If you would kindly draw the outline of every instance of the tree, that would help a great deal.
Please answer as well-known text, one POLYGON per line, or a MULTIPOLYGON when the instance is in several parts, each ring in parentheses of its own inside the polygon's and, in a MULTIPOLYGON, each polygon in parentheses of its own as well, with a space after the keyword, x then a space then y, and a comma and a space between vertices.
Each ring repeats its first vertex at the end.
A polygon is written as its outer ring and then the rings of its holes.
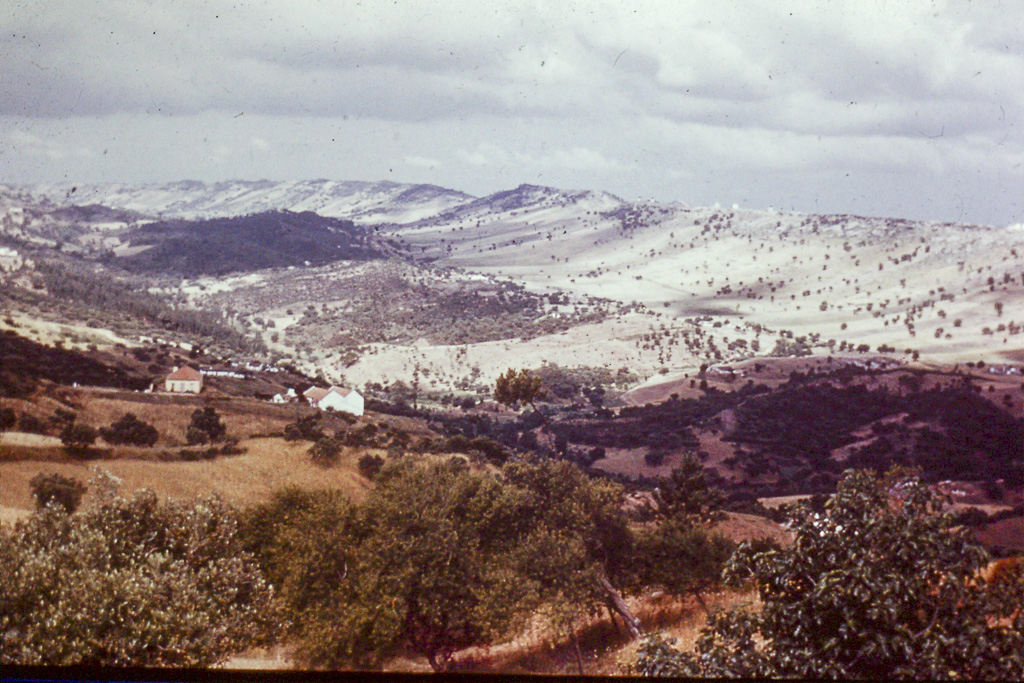
POLYGON ((511 368, 497 378, 494 392, 495 400, 502 404, 516 409, 521 405, 529 405, 542 419, 545 425, 549 424, 546 417, 535 405, 535 401, 546 397, 546 393, 542 386, 542 381, 540 377, 532 375, 525 369, 517 371, 511 368))
POLYGON ((97 435, 96 430, 90 426, 71 421, 63 429, 60 436, 62 443, 68 451, 77 454, 83 454, 87 452, 90 446, 94 445, 97 435))
POLYGON ((635 637, 640 635, 640 623, 621 597, 620 589, 637 587, 634 563, 635 540, 622 509, 624 492, 621 486, 610 482, 589 479, 573 462, 546 460, 534 463, 512 461, 503 469, 509 503, 502 509, 505 516, 495 532, 517 539, 519 571, 536 584, 539 595, 538 607, 553 623, 576 639, 572 621, 585 614, 595 615, 603 608, 621 617, 628 631, 635 637))
POLYGON ((58 506, 69 514, 76 511, 87 488, 85 484, 77 479, 56 473, 46 474, 38 473, 30 481, 30 488, 38 510, 42 510, 52 503, 58 506))
POLYGON ((725 574, 734 581, 754 578, 764 607, 757 614, 737 610, 713 616, 698 640, 695 655, 677 652, 657 637, 646 642, 638 653, 637 668, 641 673, 726 677, 869 678, 964 678, 1021 680, 1024 668, 1024 584, 987 584, 979 573, 987 563, 987 553, 969 540, 969 530, 958 528, 944 498, 905 473, 892 473, 884 478, 861 470, 846 475, 820 515, 805 510, 796 522, 793 546, 758 552, 746 546, 731 559, 725 574))
POLYGON ((109 476, 100 474, 91 484, 99 499, 86 510, 72 516, 50 505, 10 528, 0 528, 0 631, 3 635, 0 665, 178 666, 210 666, 247 647, 265 642, 277 618, 271 592, 252 556, 242 550, 237 533, 237 521, 233 510, 216 498, 190 502, 160 503, 151 491, 141 490, 128 499, 118 496, 109 476))
POLYGON ((654 516, 663 519, 674 519, 699 523, 711 523, 722 518, 721 508, 724 503, 724 498, 720 490, 712 486, 707 480, 706 472, 699 460, 687 452, 668 477, 659 477, 652 496, 654 503, 649 512, 654 516))
POLYGON ((208 406, 201 409, 197 409, 192 413, 190 422, 186 431, 186 440, 189 445, 202 444, 219 441, 225 437, 226 428, 217 412, 213 407, 208 406))
POLYGON ((720 491, 709 484, 704 469, 696 457, 687 453, 668 478, 660 478, 652 496, 654 502, 643 512, 654 520, 637 534, 636 564, 641 584, 660 586, 664 590, 675 595, 694 595, 700 604, 708 611, 701 594, 721 583, 721 572, 736 546, 731 541, 711 530, 711 524, 723 518, 721 510, 724 499, 720 491))
POLYGON ((565 461, 506 464, 501 477, 472 471, 461 457, 425 466, 405 457, 384 465, 374 479, 375 485, 362 505, 347 508, 294 490, 281 495, 278 502, 252 516, 246 526, 254 541, 249 545, 263 561, 268 577, 277 585, 294 621, 299 660, 310 666, 376 668, 400 651, 420 652, 436 671, 447 670, 457 649, 490 644, 517 631, 532 615, 539 614, 569 634, 574 618, 583 613, 594 613, 606 605, 627 619, 627 626, 639 633, 639 624, 612 585, 631 585, 632 535, 622 509, 622 489, 618 485, 589 479, 573 464, 565 461))
MULTIPOLYGON (((335 525, 328 547, 332 549, 328 564, 334 571, 316 573, 330 578, 328 599, 295 600, 308 592, 295 592, 290 606, 300 623, 298 657, 308 665, 334 667, 346 665, 374 668, 406 647, 425 656, 435 671, 446 671, 455 650, 489 643, 523 623, 523 605, 530 594, 530 585, 515 575, 507 539, 498 531, 479 524, 500 504, 501 487, 494 478, 471 473, 461 459, 423 468, 403 459, 383 467, 368 498, 344 523, 335 525)), ((327 538, 313 534, 321 548, 327 538)), ((299 544, 310 535, 293 536, 299 544)))
POLYGON ((7 431, 14 427, 17 421, 17 415, 15 410, 10 407, 0 407, 0 431, 7 431))
POLYGON ((159 438, 159 434, 155 427, 137 418, 134 414, 129 412, 125 414, 108 428, 101 428, 99 432, 103 439, 112 445, 125 444, 149 447, 153 446, 159 438))

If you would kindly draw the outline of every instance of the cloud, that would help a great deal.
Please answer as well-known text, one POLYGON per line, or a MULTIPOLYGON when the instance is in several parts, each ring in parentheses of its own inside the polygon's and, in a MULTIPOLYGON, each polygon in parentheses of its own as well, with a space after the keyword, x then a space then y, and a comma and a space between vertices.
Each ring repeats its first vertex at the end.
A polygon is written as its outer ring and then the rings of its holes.
POLYGON ((919 190, 943 199, 976 168, 999 195, 990 202, 1008 223, 1021 204, 1003 189, 1022 174, 1019 158, 1024 148, 1024 14, 995 1, 899 3, 871 0, 819 3, 779 0, 672 3, 656 0, 539 3, 532 0, 505 0, 501 3, 363 0, 328 3, 294 0, 143 3, 136 0, 83 0, 75 2, 8 3, 0 13, 0 135, 17 130, 37 137, 16 142, 26 161, 0 156, 0 171, 24 177, 79 169, 107 174, 167 174, 167 167, 130 159, 134 149, 179 160, 178 168, 271 177, 299 173, 387 176, 397 166, 418 180, 460 182, 471 192, 526 181, 602 187, 621 195, 695 191, 752 177, 763 193, 791 194, 794 182, 813 187, 826 169, 878 174, 891 184, 880 210, 899 215, 908 201, 892 178, 931 177, 938 186, 919 190), (92 166, 74 164, 76 151, 112 150, 92 166), (206 138, 188 131, 194 124, 209 132, 206 138), (71 130, 94 136, 76 140, 71 130), (158 153, 155 144, 177 145, 158 153))
POLYGON ((407 165, 422 168, 433 169, 438 168, 443 165, 440 161, 431 158, 415 155, 405 156, 403 162, 407 165))

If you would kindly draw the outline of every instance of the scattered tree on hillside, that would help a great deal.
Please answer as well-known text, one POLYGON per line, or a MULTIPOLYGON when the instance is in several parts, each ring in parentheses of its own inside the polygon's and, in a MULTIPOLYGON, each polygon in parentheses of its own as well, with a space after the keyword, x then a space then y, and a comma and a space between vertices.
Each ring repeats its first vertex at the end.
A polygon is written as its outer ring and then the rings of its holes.
POLYGON ((7 431, 14 427, 17 421, 17 413, 12 407, 0 407, 0 431, 7 431))
POLYGON ((502 404, 516 409, 521 405, 529 405, 542 419, 547 426, 547 417, 535 406, 535 401, 546 397, 546 392, 542 385, 542 380, 524 369, 517 371, 510 368, 496 380, 494 392, 495 400, 502 404))
POLYGON ((864 472, 849 472, 820 515, 805 510, 795 526, 796 538, 792 547, 758 552, 746 545, 731 559, 726 574, 733 580, 755 579, 763 605, 758 614, 737 610, 712 617, 697 642, 696 654, 679 653, 658 637, 644 642, 635 667, 643 674, 726 677, 867 678, 962 678, 1020 680, 1024 671, 1024 584, 990 585, 978 573, 987 565, 987 553, 969 540, 969 530, 954 528, 955 519, 941 496, 904 473, 881 477, 864 472))
POLYGON ((158 439, 159 435, 155 427, 138 418, 131 412, 125 414, 108 428, 100 428, 99 432, 105 441, 114 445, 124 444, 150 447, 154 445, 158 439))
POLYGON ((95 442, 97 437, 97 433, 95 429, 87 425, 71 421, 62 430, 60 436, 62 443, 69 452, 78 455, 84 455, 95 442))
POLYGON ((343 439, 336 437, 330 437, 324 436, 317 441, 310 449, 310 457, 314 464, 323 467, 328 467, 334 464, 339 458, 343 444, 343 439))
POLYGON ((189 445, 204 444, 218 441, 223 439, 226 433, 226 428, 217 412, 213 407, 208 406, 201 409, 197 409, 192 413, 190 422, 186 431, 186 440, 189 445))

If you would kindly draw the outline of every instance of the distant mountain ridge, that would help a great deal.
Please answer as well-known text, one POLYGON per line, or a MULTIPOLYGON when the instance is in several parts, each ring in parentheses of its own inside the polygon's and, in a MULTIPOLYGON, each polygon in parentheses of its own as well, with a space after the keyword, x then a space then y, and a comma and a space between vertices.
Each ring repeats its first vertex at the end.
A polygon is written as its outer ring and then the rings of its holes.
POLYGON ((99 204, 162 218, 198 219, 247 215, 276 210, 286 210, 297 213, 311 211, 326 217, 348 219, 358 223, 409 223, 475 199, 472 195, 428 184, 404 184, 392 182, 342 181, 319 179, 296 181, 243 180, 209 183, 187 180, 161 184, 76 184, 0 185, 0 191, 62 206, 99 204))

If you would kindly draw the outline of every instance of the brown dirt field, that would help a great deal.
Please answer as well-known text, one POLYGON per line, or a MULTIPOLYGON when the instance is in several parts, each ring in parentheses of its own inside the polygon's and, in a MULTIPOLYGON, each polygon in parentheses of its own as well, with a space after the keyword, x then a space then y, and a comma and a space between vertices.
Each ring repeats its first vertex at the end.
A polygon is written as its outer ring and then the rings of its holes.
POLYGON ((309 442, 288 442, 274 437, 244 441, 239 445, 247 449, 246 454, 193 462, 166 462, 124 459, 117 460, 53 462, 34 460, 0 462, 0 506, 30 511, 34 506, 28 482, 37 473, 58 473, 87 482, 91 477, 90 466, 100 466, 122 480, 121 492, 128 493, 139 488, 150 488, 162 498, 186 499, 216 493, 233 504, 245 506, 268 500, 275 491, 283 487, 293 485, 309 489, 340 489, 356 500, 361 500, 372 485, 358 473, 357 460, 366 451, 345 449, 337 466, 325 469, 313 465, 306 454, 309 442))
POLYGON ((980 543, 991 549, 998 545, 1007 550, 1024 551, 1024 517, 1012 517, 989 524, 975 532, 975 539, 980 543))

